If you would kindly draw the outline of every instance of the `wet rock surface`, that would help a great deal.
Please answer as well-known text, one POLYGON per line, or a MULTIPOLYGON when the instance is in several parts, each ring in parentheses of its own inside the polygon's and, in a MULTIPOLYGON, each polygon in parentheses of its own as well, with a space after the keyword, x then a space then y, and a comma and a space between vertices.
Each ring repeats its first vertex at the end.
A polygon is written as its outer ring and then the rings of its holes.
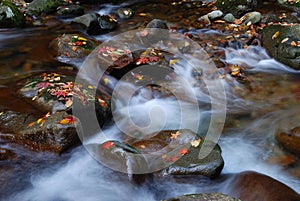
POLYGON ((283 25, 277 24, 279 25, 271 25, 264 28, 262 32, 262 43, 264 47, 268 50, 269 54, 277 60, 295 69, 300 69, 300 46, 299 42, 300 38, 300 26, 296 24, 294 26, 293 24, 287 25, 283 25))
POLYGON ((117 21, 113 18, 107 15, 102 15, 102 16, 96 13, 91 13, 93 14, 87 14, 77 17, 72 20, 72 23, 75 23, 83 25, 86 29, 87 33, 91 35, 95 35, 107 33, 111 31, 116 28, 117 24, 117 21))
POLYGON ((161 167, 166 167, 158 174, 162 176, 173 175, 201 175, 213 178, 217 177, 221 172, 224 165, 220 147, 214 143, 203 140, 195 133, 189 130, 175 130, 173 131, 162 131, 156 134, 150 134, 152 137, 147 140, 129 141, 128 143, 145 154, 147 154, 147 161, 153 166, 149 168, 155 170, 155 169, 160 170, 161 167), (202 149, 203 144, 213 150, 209 154, 204 157, 200 155, 200 152, 206 151, 202 149))
POLYGON ((296 127, 287 132, 283 132, 277 133, 276 132, 275 137, 278 142, 283 148, 299 157, 300 157, 300 127, 296 127))
POLYGON ((1 136, 2 139, 22 145, 26 146, 33 150, 40 151, 48 151, 56 153, 60 153, 68 148, 73 145, 78 144, 79 140, 74 123, 74 117, 71 116, 64 112, 60 112, 53 114, 49 114, 41 118, 37 119, 33 116, 26 114, 17 113, 12 111, 2 112, 2 115, 0 116, 1 126, 1 130, 11 133, 9 134, 5 134, 1 136), (62 120, 66 118, 73 119, 65 123, 62 120))
POLYGON ((300 195, 290 188, 284 184, 268 176, 258 173, 249 171, 247 172, 243 172, 235 175, 230 185, 230 191, 228 194, 242 200, 253 201, 262 200, 266 201, 283 200, 296 200, 294 201, 300 200, 300 195))
POLYGON ((235 17, 239 18, 240 17, 247 12, 252 11, 257 7, 258 3, 258 1, 256 0, 251 0, 247 1, 241 0, 227 0, 229 1, 221 0, 217 0, 216 4, 215 5, 226 14, 228 13, 232 13, 235 17))
POLYGON ((239 201, 241 200, 219 193, 204 193, 200 194, 193 194, 180 196, 163 200, 161 201, 239 201))
POLYGON ((23 26, 25 22, 25 19, 22 13, 15 4, 14 4, 9 0, 4 0, 0 2, 0 28, 4 28, 19 27, 23 26))

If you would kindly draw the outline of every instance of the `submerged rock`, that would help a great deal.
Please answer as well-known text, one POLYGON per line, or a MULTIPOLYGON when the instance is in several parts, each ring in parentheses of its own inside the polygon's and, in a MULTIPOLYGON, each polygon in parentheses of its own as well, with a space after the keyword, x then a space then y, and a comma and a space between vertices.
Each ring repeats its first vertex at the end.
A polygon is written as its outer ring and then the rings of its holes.
POLYGON ((286 133, 285 132, 277 133, 276 132, 275 137, 278 142, 283 148, 292 153, 300 157, 300 127, 296 127, 292 129, 291 128, 290 132, 286 133))
POLYGON ((263 200, 264 201, 284 200, 295 201, 300 201, 300 195, 293 190, 289 187, 282 183, 268 176, 256 172, 248 171, 234 175, 231 181, 228 185, 229 190, 230 191, 226 193, 242 200, 251 201, 263 200))
POLYGON ((280 62, 288 66, 298 70, 300 69, 300 25, 271 25, 265 27, 262 31, 262 41, 263 47, 265 47, 270 55, 280 62))
POLYGON ((73 19, 72 23, 79 24, 83 25, 86 29, 88 34, 92 35, 96 35, 110 32, 111 31, 117 26, 117 21, 113 18, 111 16, 105 15, 102 16, 97 13, 93 13, 91 14, 87 14, 77 17, 73 19))
POLYGON ((23 25, 24 25, 25 21, 24 17, 22 13, 17 7, 15 4, 14 4, 9 0, 2 0, 0 4, 0 28, 6 28, 19 27, 23 25))
POLYGON ((48 151, 56 153, 60 153, 79 142, 79 139, 76 132, 75 123, 75 119, 71 116, 65 112, 58 112, 54 114, 48 114, 41 118, 37 118, 31 115, 19 113, 12 111, 7 111, 2 113, 0 117, 0 127, 1 131, 5 131, 11 133, 6 135, 1 136, 2 139, 10 141, 21 145, 26 146, 36 151, 48 151))
POLYGON ((192 194, 184 195, 172 198, 161 200, 164 201, 242 201, 236 198, 231 197, 227 195, 219 193, 215 192, 217 193, 210 193, 192 194))
POLYGON ((258 1, 256 0, 217 0, 215 5, 223 12, 226 14, 228 13, 232 13, 235 17, 239 18, 244 14, 247 12, 252 11, 257 7, 258 1))

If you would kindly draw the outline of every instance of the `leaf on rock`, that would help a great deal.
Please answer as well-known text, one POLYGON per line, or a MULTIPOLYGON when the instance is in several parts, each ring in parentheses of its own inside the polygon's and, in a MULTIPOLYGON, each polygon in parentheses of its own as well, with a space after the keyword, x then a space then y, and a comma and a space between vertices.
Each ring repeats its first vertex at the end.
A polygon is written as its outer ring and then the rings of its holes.
POLYGON ((275 39, 279 36, 280 32, 278 30, 277 33, 276 31, 272 37, 272 39, 275 39))
POLYGON ((201 139, 197 139, 199 140, 195 140, 190 142, 191 146, 196 147, 198 147, 200 145, 201 139))
POLYGON ((183 148, 180 150, 179 150, 178 154, 183 155, 185 155, 189 153, 188 149, 184 147, 185 148, 183 148))
POLYGON ((175 133, 171 133, 171 137, 169 138, 173 139, 176 139, 181 133, 178 131, 175 133))
POLYGON ((105 142, 102 146, 102 148, 107 149, 107 150, 111 148, 111 147, 115 145, 115 144, 116 143, 112 142, 108 141, 110 142, 105 142))

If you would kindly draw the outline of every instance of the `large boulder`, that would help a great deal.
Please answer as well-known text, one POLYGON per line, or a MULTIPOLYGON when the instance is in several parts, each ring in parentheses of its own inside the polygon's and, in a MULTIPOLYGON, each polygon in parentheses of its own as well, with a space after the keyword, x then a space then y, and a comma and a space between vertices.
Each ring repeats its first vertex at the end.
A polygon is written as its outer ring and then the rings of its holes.
POLYGON ((286 150, 300 157, 300 127, 296 127, 287 132, 280 132, 275 134, 275 137, 279 144, 286 150))
POLYGON ((270 55, 280 62, 286 65, 295 69, 300 69, 300 43, 299 45, 300 37, 300 25, 291 25, 287 26, 281 25, 271 25, 265 27, 262 31, 262 41, 263 47, 265 47, 270 55))
POLYGON ((14 4, 9 0, 2 0, 0 4, 0 28, 4 28, 19 27, 23 25, 24 25, 25 20, 23 15, 21 11, 19 10, 15 4, 14 4))
POLYGON ((84 8, 82 6, 78 5, 69 5, 65 6, 61 6, 57 8, 57 14, 61 15, 62 16, 68 16, 66 17, 73 16, 79 16, 84 14, 84 8))
POLYGON ((255 10, 258 4, 258 0, 217 0, 215 5, 221 10, 224 14, 231 13, 237 18, 239 18, 244 14, 247 12, 255 10))
POLYGON ((88 34, 92 35, 96 35, 106 33, 111 31, 116 28, 117 24, 117 20, 116 20, 110 16, 106 15, 102 15, 102 16, 97 13, 90 13, 92 14, 87 14, 74 18, 72 21, 73 24, 77 24, 81 25, 85 27, 88 34))
POLYGON ((55 12, 59 5, 60 5, 60 1, 58 0, 33 0, 28 6, 28 10, 35 15, 38 15, 42 13, 50 13, 55 12))
POLYGON ((45 72, 25 79, 20 81, 19 85, 24 86, 19 89, 18 94, 23 98, 29 103, 36 107, 39 111, 45 112, 70 111, 75 101, 79 102, 80 108, 77 108, 78 111, 86 111, 86 109, 91 107, 95 107, 96 113, 99 120, 99 124, 103 125, 105 121, 109 118, 110 114, 110 96, 103 91, 96 90, 95 88, 82 80, 82 82, 75 82, 75 79, 73 75, 60 73, 45 72))
POLYGON ((76 132, 75 123, 75 118, 65 112, 58 112, 54 114, 48 113, 42 117, 39 118, 32 115, 24 114, 12 111, 4 111, 0 117, 0 128, 2 132, 10 133, 1 136, 2 140, 6 140, 10 142, 18 143, 18 144, 26 146, 36 151, 48 151, 56 153, 60 153, 79 142, 79 139, 76 132))
POLYGON ((229 196, 224 194, 218 193, 202 193, 200 194, 194 194, 184 195, 172 198, 161 200, 164 201, 240 201, 240 200, 229 196))
POLYGON ((281 200, 298 201, 300 200, 300 195, 293 190, 289 187, 282 183, 268 176, 256 172, 248 171, 234 175, 231 181, 227 186, 229 190, 228 194, 232 196, 236 197, 242 200, 251 201, 256 201, 260 200, 267 201, 281 200))
POLYGON ((206 141, 201 138, 195 133, 189 130, 184 129, 182 130, 169 130, 147 135, 149 139, 135 140, 129 140, 128 143, 137 149, 143 154, 144 154, 150 166, 150 170, 155 171, 162 170, 158 172, 158 176, 178 175, 201 175, 213 178, 217 177, 221 172, 224 165, 220 147, 212 142, 206 141), (199 158, 199 154, 204 142, 208 145, 209 144, 213 149, 205 158, 199 158))

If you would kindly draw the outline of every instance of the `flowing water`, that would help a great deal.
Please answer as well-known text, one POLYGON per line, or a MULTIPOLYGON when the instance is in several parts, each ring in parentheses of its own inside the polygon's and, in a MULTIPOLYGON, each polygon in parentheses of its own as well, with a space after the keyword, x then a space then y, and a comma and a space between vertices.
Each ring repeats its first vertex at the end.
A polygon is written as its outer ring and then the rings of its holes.
MULTIPOLYGON (((298 125, 300 117, 297 95, 293 90, 300 89, 299 72, 288 67, 270 58, 264 48, 257 46, 251 46, 247 49, 229 48, 225 49, 225 62, 247 66, 247 72, 258 92, 254 95, 250 93, 248 89, 228 76, 223 79, 222 83, 226 92, 227 110, 227 118, 223 132, 219 141, 225 166, 219 179, 211 180, 201 177, 171 177, 166 179, 153 177, 148 179, 141 185, 135 185, 127 174, 115 172, 103 166, 91 157, 84 147, 80 146, 59 156, 46 153, 36 153, 12 144, 5 144, 0 141, 1 147, 8 147, 14 150, 23 160, 1 162, 1 178, 0 197, 4 200, 19 200, 68 201, 85 200, 89 201, 98 200, 104 201, 121 200, 128 200, 151 201, 190 193, 213 192, 227 192, 228 179, 227 175, 247 170, 253 170, 270 176, 279 180, 300 193, 300 166, 299 162, 292 167, 285 167, 277 163, 271 163, 270 159, 284 154, 274 140, 274 133, 280 130, 288 130, 298 125)), ((0 42, 1 54, 7 53, 6 61, 1 62, 1 75, 0 80, 1 88, 7 88, 7 83, 16 76, 20 77, 36 71, 49 69, 61 65, 48 55, 47 51, 39 53, 39 57, 36 57, 36 48, 46 47, 50 39, 63 31, 59 29, 25 29, 21 34, 19 30, 0 30, 0 42), (14 68, 10 68, 8 64, 13 64, 14 68), (27 63, 31 63, 30 67, 26 67, 27 63), (14 64, 16 59, 21 62, 14 64), (43 33, 49 33, 45 37, 43 33)), ((161 98, 146 100, 137 95, 129 106, 130 114, 143 124, 149 124, 149 118, 163 114, 167 122, 168 128, 177 128, 176 122, 181 122, 177 101, 166 98, 161 98)), ((119 139, 121 134, 115 126, 105 128, 111 139, 119 139)), ((209 102, 206 94, 197 89, 193 89, 198 101, 204 103, 209 102)), ((97 11, 101 14, 109 13, 121 6, 104 5, 97 11)), ((186 127, 200 120, 193 110, 188 110, 190 114, 186 127)), ((118 30, 110 34, 96 37, 97 40, 104 41, 121 32, 118 30)), ((192 79, 179 65, 176 72, 180 76, 192 79)), ((213 115, 205 107, 200 113, 205 116, 213 115)), ((129 30, 137 25, 130 23, 122 31, 129 30)), ((127 109, 120 103, 117 107, 117 112, 127 109)), ((202 31, 208 34, 214 34, 215 31, 202 31)), ((91 143, 98 138, 85 143, 91 143)))

